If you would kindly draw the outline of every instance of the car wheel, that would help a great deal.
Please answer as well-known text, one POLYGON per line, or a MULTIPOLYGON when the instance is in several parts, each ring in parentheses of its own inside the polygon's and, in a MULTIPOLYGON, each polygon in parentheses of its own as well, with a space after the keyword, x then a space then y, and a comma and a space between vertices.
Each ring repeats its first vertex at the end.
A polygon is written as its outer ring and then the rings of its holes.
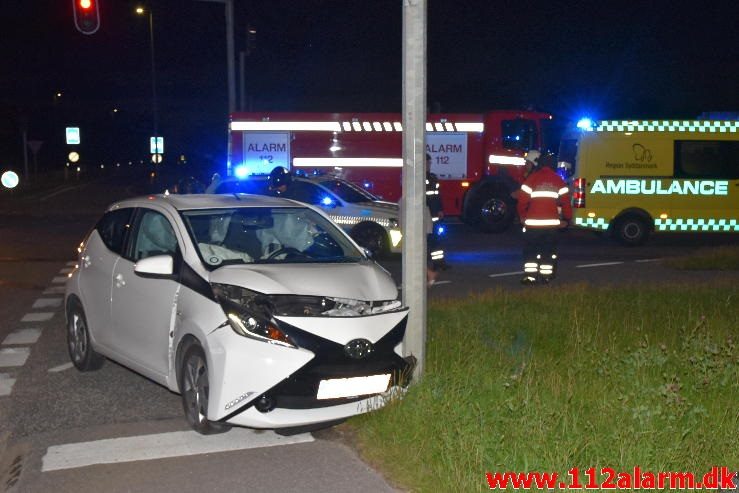
POLYGON ((192 345, 185 352, 180 373, 180 389, 185 416, 188 423, 196 432, 206 435, 225 432, 229 430, 231 426, 221 423, 211 422, 207 418, 209 387, 207 360, 201 347, 197 345, 192 345))
POLYGON ((362 247, 370 251, 373 257, 379 258, 386 255, 389 250, 387 233, 382 227, 375 223, 368 222, 357 225, 351 232, 351 237, 362 247))
POLYGON ((617 240, 623 244, 629 246, 637 246, 643 244, 647 239, 650 232, 648 223, 643 217, 631 214, 618 218, 614 225, 614 234, 617 240))
POLYGON ((77 369, 81 371, 92 371, 101 368, 105 360, 103 356, 94 351, 90 341, 89 330, 84 312, 81 306, 76 302, 72 302, 67 312, 67 345, 70 358, 77 369))

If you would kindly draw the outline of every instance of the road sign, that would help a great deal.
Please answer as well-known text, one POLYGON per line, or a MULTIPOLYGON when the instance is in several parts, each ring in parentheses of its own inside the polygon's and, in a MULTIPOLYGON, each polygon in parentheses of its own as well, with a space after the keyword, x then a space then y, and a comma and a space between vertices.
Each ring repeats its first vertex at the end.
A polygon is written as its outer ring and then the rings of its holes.
POLYGON ((163 137, 150 137, 150 154, 164 154, 164 144, 163 137))
POLYGON ((79 127, 66 127, 66 143, 69 145, 80 145, 80 131, 79 127))

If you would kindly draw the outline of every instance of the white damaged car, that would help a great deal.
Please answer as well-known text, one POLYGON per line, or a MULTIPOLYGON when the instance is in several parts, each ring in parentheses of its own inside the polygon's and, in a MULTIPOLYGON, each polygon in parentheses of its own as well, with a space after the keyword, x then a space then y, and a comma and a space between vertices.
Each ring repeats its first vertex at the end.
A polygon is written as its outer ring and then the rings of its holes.
POLYGON ((240 195, 158 195, 122 201, 111 206, 80 246, 79 264, 68 280, 65 299, 68 348, 73 364, 81 371, 97 370, 108 357, 181 394, 185 417, 194 430, 205 434, 225 431, 232 425, 275 429, 330 423, 383 406, 388 396, 407 385, 415 359, 401 355, 408 310, 401 305, 394 280, 320 210, 288 199, 240 195))

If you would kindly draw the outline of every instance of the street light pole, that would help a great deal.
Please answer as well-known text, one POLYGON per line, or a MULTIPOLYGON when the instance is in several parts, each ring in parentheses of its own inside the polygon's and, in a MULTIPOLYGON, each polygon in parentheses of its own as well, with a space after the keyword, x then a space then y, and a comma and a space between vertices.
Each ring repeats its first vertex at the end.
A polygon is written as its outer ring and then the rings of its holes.
POLYGON ((148 15, 150 46, 151 76, 152 94, 152 105, 153 127, 153 134, 155 145, 157 144, 159 135, 158 134, 158 107, 156 83, 155 45, 154 38, 153 15, 151 8, 145 9, 143 7, 139 7, 135 10, 137 14, 142 15, 146 12, 148 15))

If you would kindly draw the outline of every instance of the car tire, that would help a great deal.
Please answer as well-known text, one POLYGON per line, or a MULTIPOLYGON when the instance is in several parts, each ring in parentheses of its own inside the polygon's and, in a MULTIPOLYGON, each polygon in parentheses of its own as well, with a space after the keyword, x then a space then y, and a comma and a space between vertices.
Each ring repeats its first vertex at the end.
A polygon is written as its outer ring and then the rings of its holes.
POLYGON ((376 258, 381 258, 387 255, 389 251, 388 235, 384 228, 377 224, 372 222, 366 222, 359 224, 352 229, 350 236, 362 247, 366 249, 376 258))
POLYGON ((627 246, 638 246, 643 244, 647 239, 650 233, 648 222, 643 217, 633 214, 628 214, 617 219, 614 224, 613 235, 621 243, 627 246))
POLYGON ((203 350, 198 344, 193 344, 186 349, 179 374, 180 380, 179 385, 185 417, 191 428, 200 434, 207 435, 221 433, 230 430, 231 426, 226 424, 209 421, 207 417, 209 386, 207 361, 203 350))
POLYGON ((90 340, 89 329, 84 311, 78 301, 71 302, 67 311, 67 346, 70 358, 76 368, 80 371, 84 372, 97 370, 101 368, 105 361, 103 356, 94 351, 90 340))

